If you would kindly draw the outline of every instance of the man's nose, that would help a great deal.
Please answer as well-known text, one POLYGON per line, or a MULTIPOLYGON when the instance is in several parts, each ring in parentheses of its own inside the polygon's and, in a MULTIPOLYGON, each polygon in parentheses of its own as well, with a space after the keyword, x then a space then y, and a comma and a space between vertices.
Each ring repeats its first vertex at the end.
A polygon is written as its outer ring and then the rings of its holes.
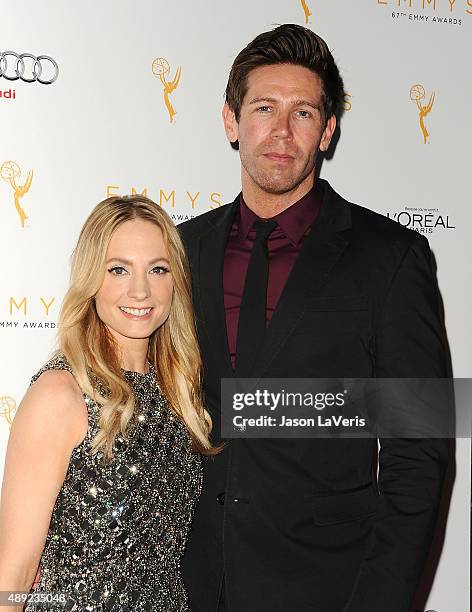
POLYGON ((272 137, 276 139, 285 138, 292 138, 291 121, 291 117, 290 112, 280 111, 274 118, 274 122, 272 130, 272 137))

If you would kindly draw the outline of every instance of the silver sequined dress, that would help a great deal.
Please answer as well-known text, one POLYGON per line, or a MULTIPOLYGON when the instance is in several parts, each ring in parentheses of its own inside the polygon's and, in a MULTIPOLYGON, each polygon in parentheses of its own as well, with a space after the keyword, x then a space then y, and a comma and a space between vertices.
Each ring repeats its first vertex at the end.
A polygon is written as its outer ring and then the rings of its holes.
MULTIPOLYGON (((179 612, 188 610, 187 597, 180 570, 180 565, 195 506, 201 491, 202 479, 201 457, 190 452, 190 438, 185 427, 169 408, 157 385, 155 372, 152 368, 148 374, 142 374, 124 371, 124 375, 132 386, 139 408, 137 417, 128 438, 116 438, 113 462, 104 465, 101 453, 91 454, 91 443, 98 429, 99 406, 89 397, 84 396, 89 416, 88 430, 84 440, 73 450, 65 479, 55 504, 40 567, 40 581, 34 592, 65 593, 67 600, 66 607, 28 605, 26 611, 62 610, 86 612, 138 612, 142 611, 179 612)), ((48 363, 33 377, 33 382, 46 370, 56 369, 72 371, 63 357, 59 356, 48 363)))

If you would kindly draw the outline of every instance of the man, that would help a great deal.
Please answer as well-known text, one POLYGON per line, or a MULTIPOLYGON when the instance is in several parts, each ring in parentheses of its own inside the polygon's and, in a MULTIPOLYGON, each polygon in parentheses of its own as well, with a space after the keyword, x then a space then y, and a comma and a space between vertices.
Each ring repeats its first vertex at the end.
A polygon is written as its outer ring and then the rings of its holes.
MULTIPOLYGON (((446 377, 445 347, 438 314, 438 297, 427 239, 377 214, 343 200, 326 181, 315 178, 317 154, 329 148, 343 96, 343 81, 325 42, 309 30, 295 25, 284 25, 260 35, 238 54, 230 73, 222 117, 228 139, 240 152, 243 191, 232 204, 216 209, 180 226, 191 264, 198 330, 205 369, 206 404, 213 418, 215 442, 220 434, 220 378, 236 376, 263 378, 398 377, 446 377)), ((204 484, 183 566, 192 612, 408 612, 429 550, 447 458, 447 446, 443 440, 393 439, 378 440, 366 439, 233 439, 218 457, 206 462, 204 484)))

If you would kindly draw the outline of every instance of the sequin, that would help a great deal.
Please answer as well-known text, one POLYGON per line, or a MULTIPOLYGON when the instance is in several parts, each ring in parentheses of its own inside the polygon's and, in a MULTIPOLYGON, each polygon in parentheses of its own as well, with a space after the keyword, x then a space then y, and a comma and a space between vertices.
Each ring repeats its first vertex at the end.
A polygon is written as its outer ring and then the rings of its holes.
MULTIPOLYGON (((105 464, 101 453, 91 454, 91 444, 98 430, 99 407, 91 397, 84 396, 89 416, 88 430, 84 440, 73 450, 65 479, 55 503, 45 546, 40 563, 40 580, 36 587, 39 592, 65 593, 67 602, 63 610, 97 612, 188 612, 187 596, 180 571, 180 565, 195 506, 201 491, 202 481, 201 457, 191 452, 189 435, 184 425, 170 409, 157 384, 155 372, 151 366, 150 373, 142 374, 124 371, 124 375, 133 388, 140 409, 128 436, 116 438, 113 461, 105 464)), ((65 359, 60 356, 47 363, 33 378, 34 382, 44 371, 52 369, 72 371, 65 359)), ((25 612, 45 611, 44 607, 32 605, 26 607, 25 612)))

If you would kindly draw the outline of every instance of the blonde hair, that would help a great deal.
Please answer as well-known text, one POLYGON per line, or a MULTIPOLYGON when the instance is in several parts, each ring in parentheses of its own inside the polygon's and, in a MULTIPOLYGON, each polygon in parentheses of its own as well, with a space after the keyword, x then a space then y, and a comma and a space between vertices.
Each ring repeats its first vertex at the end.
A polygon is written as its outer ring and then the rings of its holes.
POLYGON ((102 450, 105 457, 112 458, 114 440, 119 433, 127 435, 135 410, 134 395, 121 370, 117 347, 111 334, 96 312, 94 297, 100 288, 105 274, 107 249, 112 235, 117 228, 127 221, 138 219, 149 221, 160 228, 168 252, 174 287, 172 301, 168 318, 149 338, 148 359, 155 368, 161 390, 173 411, 185 424, 192 438, 192 447, 195 452, 211 455, 219 451, 210 444, 211 419, 202 403, 201 382, 202 365, 196 334, 191 295, 189 265, 178 231, 169 216, 153 201, 141 195, 111 197, 98 204, 87 219, 81 231, 72 259, 70 283, 62 305, 59 320, 58 349, 66 358, 82 391, 101 404, 99 431, 93 442, 93 451, 102 450))

